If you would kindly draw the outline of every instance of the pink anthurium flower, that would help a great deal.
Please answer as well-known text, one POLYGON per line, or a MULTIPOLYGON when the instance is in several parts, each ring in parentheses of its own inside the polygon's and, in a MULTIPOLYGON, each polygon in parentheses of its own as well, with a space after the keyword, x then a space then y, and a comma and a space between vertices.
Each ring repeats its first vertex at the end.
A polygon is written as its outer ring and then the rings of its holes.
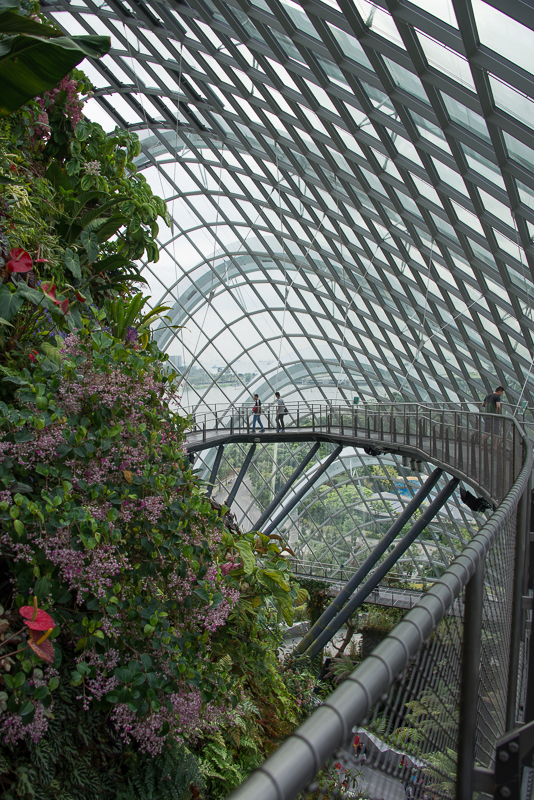
POLYGON ((18 610, 19 612, 26 621, 26 625, 31 629, 39 631, 45 631, 51 628, 52 630, 55 626, 55 623, 52 617, 48 613, 43 610, 38 608, 36 596, 34 597, 33 606, 24 606, 18 610))
POLYGON ((66 315, 70 313, 68 309, 69 309, 69 301, 70 300, 66 299, 60 303, 56 303, 60 306, 61 311, 66 315))
POLYGON ((40 257, 40 252, 41 244, 39 244, 38 247, 37 258, 35 259, 35 263, 49 263, 49 260, 41 258, 40 257))
POLYGON ((41 288, 46 296, 53 301, 56 305, 59 304, 56 298, 56 287, 55 283, 51 283, 47 282, 48 283, 41 283, 41 288))
POLYGON ((85 303, 87 298, 83 295, 77 290, 74 290, 74 293, 77 300, 82 303, 85 303))
POLYGON ((24 273, 28 272, 32 269, 33 265, 32 259, 27 251, 20 247, 18 248, 12 248, 9 253, 9 258, 5 266, 8 273, 24 273))
POLYGON ((29 647, 42 659, 50 664, 54 662, 54 649, 52 644, 48 638, 53 629, 48 629, 44 634, 34 630, 30 630, 30 636, 28 640, 29 647))

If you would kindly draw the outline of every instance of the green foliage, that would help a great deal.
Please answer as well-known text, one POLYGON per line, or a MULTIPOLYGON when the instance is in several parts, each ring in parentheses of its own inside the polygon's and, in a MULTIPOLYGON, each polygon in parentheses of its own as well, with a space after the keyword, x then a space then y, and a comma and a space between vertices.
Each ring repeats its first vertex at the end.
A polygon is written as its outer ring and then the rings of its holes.
POLYGON ((98 58, 110 50, 110 38, 106 36, 81 36, 67 37, 49 24, 43 24, 19 11, 19 0, 0 0, 0 79, 2 87, 0 115, 4 115, 14 112, 27 102, 42 92, 52 89, 72 69, 86 57, 98 58))
POLYGON ((165 750, 162 754, 152 758, 145 755, 136 754, 128 764, 126 775, 126 786, 119 786, 115 798, 119 800, 178 800, 191 797, 191 788, 204 789, 205 782, 197 759, 183 747, 175 745, 165 750))
POLYGON ((73 800, 86 793, 101 800, 111 800, 115 795, 115 783, 121 779, 119 755, 124 749, 119 737, 107 723, 104 715, 93 710, 84 712, 77 699, 78 691, 70 685, 68 669, 62 668, 60 684, 55 693, 54 713, 49 717, 47 734, 36 743, 29 738, 15 746, 0 746, 0 785, 2 797, 6 800, 73 800))
MULTIPOLYGON (((169 219, 163 200, 153 194, 143 175, 138 175, 134 161, 141 149, 137 134, 117 130, 108 136, 101 126, 81 117, 84 100, 91 87, 84 74, 74 71, 58 87, 0 122, 0 275, 4 282, 0 287, 0 364, 17 371, 27 360, 29 351, 40 350, 49 339, 80 327, 82 314, 91 302, 101 308, 108 302, 110 315, 118 293, 127 296, 135 284, 144 281, 135 262, 141 258, 156 262, 159 256, 155 239, 158 233, 157 218, 169 219), (13 249, 22 248, 31 267, 30 272, 12 275, 6 268, 13 249)), ((146 328, 162 308, 139 319, 138 308, 132 317, 146 328)))
POLYGON ((308 592, 307 608, 308 610, 308 617, 310 621, 310 628, 314 625, 321 616, 325 609, 327 603, 330 597, 330 588, 328 584, 319 580, 311 579, 305 579, 299 578, 299 585, 308 592))

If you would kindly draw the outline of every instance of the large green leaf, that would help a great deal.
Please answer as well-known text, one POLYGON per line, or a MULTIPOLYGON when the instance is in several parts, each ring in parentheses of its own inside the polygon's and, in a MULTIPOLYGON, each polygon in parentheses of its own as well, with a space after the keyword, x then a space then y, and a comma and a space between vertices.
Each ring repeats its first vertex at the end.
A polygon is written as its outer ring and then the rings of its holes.
POLYGON ((98 256, 99 252, 99 244, 97 236, 94 232, 85 230, 81 232, 81 239, 82 243, 86 250, 89 262, 91 263, 95 261, 98 256))
POLYGON ((120 270, 133 262, 129 259, 119 255, 111 255, 102 259, 92 266, 93 272, 97 273, 112 270, 120 270))
POLYGON ((7 284, 2 284, 0 287, 0 317, 9 322, 12 320, 24 302, 24 298, 20 292, 12 292, 7 284))
POLYGON ((29 34, 44 37, 60 37, 62 34, 50 26, 40 23, 17 13, 13 10, 13 6, 19 5, 14 3, 0 3, 0 34, 29 34))
POLYGON ((79 257, 71 248, 67 248, 65 252, 65 257, 64 262, 66 267, 71 271, 75 278, 80 279, 81 275, 80 261, 79 257))
POLYGON ((102 36, 59 37, 51 40, 46 40, 39 37, 22 35, 0 39, 0 83, 2 90, 0 97, 0 115, 4 116, 15 111, 30 99, 53 87, 86 57, 100 57, 110 50, 110 38, 102 36))
POLYGON ((256 566, 256 561, 250 543, 243 541, 238 541, 235 545, 243 561, 243 568, 246 575, 251 574, 256 566))
POLYGON ((120 228, 127 225, 129 221, 128 217, 118 214, 109 218, 104 225, 99 228, 97 232, 97 236, 100 243, 104 243, 117 233, 120 228))

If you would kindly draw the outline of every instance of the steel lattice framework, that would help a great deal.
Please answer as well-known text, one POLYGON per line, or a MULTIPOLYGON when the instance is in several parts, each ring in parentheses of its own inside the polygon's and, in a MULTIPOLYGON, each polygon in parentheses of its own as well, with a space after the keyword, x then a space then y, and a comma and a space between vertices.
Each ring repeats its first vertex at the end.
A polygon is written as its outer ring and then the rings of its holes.
MULTIPOLYGON (((186 2, 66 0, 46 5, 46 11, 68 32, 111 33, 112 53, 86 69, 96 88, 89 114, 109 125, 135 129, 144 143, 138 166, 169 204, 173 225, 161 231, 161 262, 144 268, 154 300, 171 303, 175 323, 186 326, 179 332, 160 331, 160 342, 183 363, 190 384, 197 366, 210 370, 213 360, 228 366, 216 389, 233 400, 280 387, 297 397, 362 397, 473 400, 498 382, 506 386, 508 402, 517 403, 522 393, 533 406, 532 333, 534 190, 534 82, 531 55, 534 44, 534 11, 521 0, 377 0, 305 0, 190 0, 186 2), (247 376, 236 363, 245 356, 252 365, 247 376)), ((215 378, 210 373, 189 398, 212 397, 215 378)))

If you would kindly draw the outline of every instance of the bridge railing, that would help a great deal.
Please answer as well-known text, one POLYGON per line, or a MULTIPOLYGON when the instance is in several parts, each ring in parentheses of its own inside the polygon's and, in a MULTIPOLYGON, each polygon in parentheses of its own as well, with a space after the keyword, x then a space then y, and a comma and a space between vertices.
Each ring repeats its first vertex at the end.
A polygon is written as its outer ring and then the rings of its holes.
MULTIPOLYGON (((321 579, 346 583, 356 572, 358 567, 345 564, 328 564, 318 561, 311 561, 298 558, 290 558, 289 562, 292 572, 297 576, 321 579)), ((426 591, 438 579, 434 577, 403 577, 396 575, 390 579, 386 576, 381 583, 382 588, 396 588, 400 591, 410 589, 417 591, 426 591)))
MULTIPOLYGON (((372 412, 326 408, 307 411, 317 429, 341 435, 350 419, 351 435, 370 442, 397 443, 465 470, 500 503, 497 509, 451 564, 399 623, 326 700, 231 796, 233 800, 308 800, 375 796, 390 800, 399 796, 391 787, 414 779, 417 796, 462 800, 474 797, 517 797, 519 761, 515 741, 507 748, 505 733, 524 721, 527 710, 534 716, 534 676, 527 680, 527 663, 534 663, 534 652, 530 654, 530 629, 532 622, 532 590, 528 590, 529 518, 532 447, 514 419, 461 411, 429 409, 420 405, 394 405, 372 412), (355 766, 351 753, 352 731, 363 727, 378 746, 370 748, 368 764, 374 775, 375 794, 366 794, 366 780, 342 771, 355 766), (389 783, 378 780, 385 769, 389 783)), ((307 417, 300 410, 299 429, 307 417)))
MULTIPOLYGON (((320 433, 331 436, 357 440, 372 445, 411 450, 415 459, 419 453, 421 460, 428 458, 448 466, 477 483, 494 502, 500 503, 517 478, 523 462, 523 449, 527 440, 515 419, 510 416, 489 414, 450 408, 434 408, 425 404, 411 403, 371 404, 349 407, 300 402, 287 404, 283 421, 287 434, 302 433, 320 433)), ((192 431, 206 442, 221 434, 262 434, 259 423, 253 428, 252 404, 242 406, 216 405, 207 410, 191 412, 192 431)), ((263 405, 260 420, 268 432, 276 430, 278 410, 274 405, 263 405)))

